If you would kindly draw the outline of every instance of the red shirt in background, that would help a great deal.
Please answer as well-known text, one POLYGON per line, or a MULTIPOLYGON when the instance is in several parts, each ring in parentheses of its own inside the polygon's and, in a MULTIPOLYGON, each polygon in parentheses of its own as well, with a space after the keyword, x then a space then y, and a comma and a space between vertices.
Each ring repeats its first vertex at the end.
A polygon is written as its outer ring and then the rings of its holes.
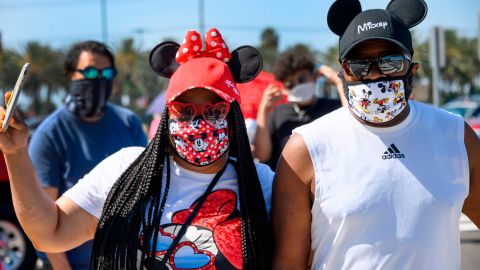
MULTIPOLYGON (((283 87, 282 83, 276 80, 273 74, 269 73, 265 71, 261 71, 257 77, 253 80, 247 83, 237 83, 237 87, 240 92, 242 100, 241 108, 243 115, 245 119, 256 119, 259 106, 262 99, 263 93, 265 89, 269 84, 273 84, 282 89, 283 87)), ((287 103, 287 98, 285 95, 281 100, 277 101, 272 108, 280 104, 287 103)))
POLYGON ((8 182, 9 179, 7 170, 4 158, 3 153, 0 152, 0 182, 8 182))

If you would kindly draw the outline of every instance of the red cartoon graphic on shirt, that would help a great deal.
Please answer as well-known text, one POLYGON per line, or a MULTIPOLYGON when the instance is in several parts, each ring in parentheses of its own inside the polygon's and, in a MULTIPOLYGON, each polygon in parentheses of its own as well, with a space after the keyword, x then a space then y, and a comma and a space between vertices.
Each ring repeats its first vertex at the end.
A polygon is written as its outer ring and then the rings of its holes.
MULTIPOLYGON (((213 269, 242 269, 241 224, 240 212, 237 208, 237 196, 235 192, 225 189, 213 191, 207 198, 178 244, 173 251, 169 259, 167 266, 168 269, 196 269, 200 270, 213 269)), ((189 209, 181 210, 175 213, 171 219, 172 223, 162 225, 159 230, 159 234, 156 246, 156 252, 157 260, 160 262, 183 225, 186 221, 193 210, 197 202, 194 202, 189 209)))

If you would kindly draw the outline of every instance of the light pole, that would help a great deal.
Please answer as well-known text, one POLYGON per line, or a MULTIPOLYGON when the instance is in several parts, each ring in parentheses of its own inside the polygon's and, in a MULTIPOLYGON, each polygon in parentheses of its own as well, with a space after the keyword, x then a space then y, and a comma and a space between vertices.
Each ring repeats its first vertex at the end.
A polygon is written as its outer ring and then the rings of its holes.
POLYGON ((205 34, 204 23, 204 0, 199 0, 199 11, 198 9, 199 15, 199 30, 201 35, 203 36, 205 34))
POLYGON ((438 27, 434 27, 431 32, 429 48, 430 52, 430 63, 432 70, 432 87, 433 105, 437 107, 440 105, 440 86, 441 78, 440 69, 446 67, 445 48, 445 43, 444 32, 442 28, 438 27))
POLYGON ((107 11, 106 0, 100 0, 101 2, 101 17, 102 35, 102 39, 105 44, 109 43, 108 42, 108 38, 107 19, 107 11))

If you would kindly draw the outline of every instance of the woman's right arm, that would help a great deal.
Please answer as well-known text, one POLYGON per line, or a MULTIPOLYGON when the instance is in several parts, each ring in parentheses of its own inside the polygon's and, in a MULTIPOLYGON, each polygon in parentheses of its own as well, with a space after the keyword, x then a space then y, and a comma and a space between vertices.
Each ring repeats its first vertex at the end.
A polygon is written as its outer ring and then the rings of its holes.
MULTIPOLYGON (((90 214, 66 197, 62 197, 55 202, 45 192, 40 185, 28 154, 28 128, 16 112, 14 118, 6 132, 0 133, 0 149, 4 155, 9 176, 13 202, 15 211, 22 227, 36 248, 41 251, 55 253, 70 249, 88 240, 93 239, 98 219, 90 214)), ((5 109, 0 107, 0 126, 5 116, 5 109)), ((10 93, 6 93, 5 99, 9 98, 10 93)))

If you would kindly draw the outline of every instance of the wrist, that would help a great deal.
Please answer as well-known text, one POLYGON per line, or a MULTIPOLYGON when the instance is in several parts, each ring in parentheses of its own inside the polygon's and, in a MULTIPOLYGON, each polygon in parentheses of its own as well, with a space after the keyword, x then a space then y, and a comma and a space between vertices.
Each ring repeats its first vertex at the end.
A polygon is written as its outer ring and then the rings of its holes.
POLYGON ((20 147, 10 150, 5 151, 4 149, 3 153, 4 157, 12 160, 17 159, 21 159, 26 157, 27 155, 28 157, 28 146, 24 146, 26 147, 20 147))
POLYGON ((263 113, 268 114, 271 108, 271 105, 270 105, 266 103, 260 103, 258 111, 260 114, 260 112, 263 113))

